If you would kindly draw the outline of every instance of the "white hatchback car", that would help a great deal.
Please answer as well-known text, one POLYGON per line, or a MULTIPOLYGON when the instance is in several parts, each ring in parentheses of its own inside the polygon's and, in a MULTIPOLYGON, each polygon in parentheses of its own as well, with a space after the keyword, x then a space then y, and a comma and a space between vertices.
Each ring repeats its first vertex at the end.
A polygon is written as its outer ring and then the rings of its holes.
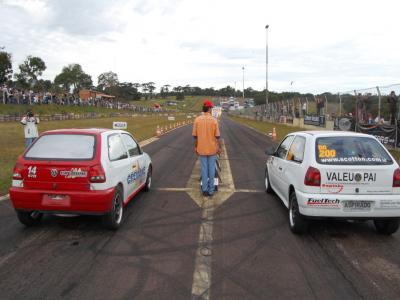
POLYGON ((374 136, 358 133, 317 131, 293 132, 286 136, 277 148, 272 148, 265 151, 269 156, 266 164, 265 179, 266 192, 275 192, 289 210, 289 226, 293 233, 303 233, 307 228, 307 219, 314 217, 329 217, 351 219, 368 219, 373 220, 377 231, 383 234, 392 234, 398 230, 400 222, 400 172, 399 165, 383 145, 374 136))

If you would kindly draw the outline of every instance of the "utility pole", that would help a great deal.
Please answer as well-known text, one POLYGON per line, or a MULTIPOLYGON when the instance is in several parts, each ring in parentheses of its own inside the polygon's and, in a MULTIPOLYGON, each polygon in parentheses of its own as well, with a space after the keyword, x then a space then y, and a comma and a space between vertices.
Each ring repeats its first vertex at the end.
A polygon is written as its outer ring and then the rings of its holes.
POLYGON ((267 25, 265 26, 266 32, 266 105, 268 108, 269 101, 268 96, 269 98, 268 83, 268 31, 269 25, 267 25))
POLYGON ((242 67, 243 75, 243 90, 242 95, 244 101, 244 66, 242 67))

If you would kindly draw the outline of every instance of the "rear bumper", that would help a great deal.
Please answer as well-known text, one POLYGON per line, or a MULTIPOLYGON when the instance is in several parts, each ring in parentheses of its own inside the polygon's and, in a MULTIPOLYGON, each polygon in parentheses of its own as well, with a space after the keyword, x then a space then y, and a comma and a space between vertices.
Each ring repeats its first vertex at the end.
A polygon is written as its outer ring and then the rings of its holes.
POLYGON ((63 191, 41 190, 33 190, 16 187, 11 187, 9 191, 11 201, 15 209, 28 210, 34 210, 46 212, 59 212, 98 214, 103 214, 109 212, 111 209, 111 204, 115 189, 114 187, 109 189, 98 191, 63 191), (63 199, 51 199, 45 195, 64 195, 63 199))
POLYGON ((313 217, 325 217, 348 218, 375 218, 400 217, 400 195, 350 195, 328 194, 309 194, 296 191, 297 200, 299 205, 300 213, 303 215, 313 217), (371 202, 371 210, 349 210, 344 207, 344 201, 367 201, 371 202))

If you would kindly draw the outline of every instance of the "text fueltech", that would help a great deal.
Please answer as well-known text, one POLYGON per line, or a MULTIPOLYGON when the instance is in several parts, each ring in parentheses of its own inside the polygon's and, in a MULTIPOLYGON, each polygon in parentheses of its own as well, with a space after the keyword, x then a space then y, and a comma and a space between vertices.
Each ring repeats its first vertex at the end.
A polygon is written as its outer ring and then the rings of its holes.
POLYGON ((339 199, 319 199, 309 198, 307 204, 307 205, 314 206, 333 206, 335 207, 339 205, 340 201, 339 199))

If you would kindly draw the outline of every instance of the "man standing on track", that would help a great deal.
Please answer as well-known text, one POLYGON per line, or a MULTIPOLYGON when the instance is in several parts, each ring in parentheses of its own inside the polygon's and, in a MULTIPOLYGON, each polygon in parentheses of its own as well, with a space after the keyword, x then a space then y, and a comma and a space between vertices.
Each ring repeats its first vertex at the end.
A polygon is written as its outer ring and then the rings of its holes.
POLYGON ((202 192, 204 196, 213 196, 215 188, 214 184, 214 180, 216 168, 216 155, 220 153, 221 146, 220 145, 220 133, 217 119, 211 116, 211 111, 213 107, 213 103, 209 100, 205 100, 203 104, 203 112, 204 114, 196 118, 193 126, 193 130, 192 134, 195 140, 195 152, 199 156, 201 168, 202 192))

